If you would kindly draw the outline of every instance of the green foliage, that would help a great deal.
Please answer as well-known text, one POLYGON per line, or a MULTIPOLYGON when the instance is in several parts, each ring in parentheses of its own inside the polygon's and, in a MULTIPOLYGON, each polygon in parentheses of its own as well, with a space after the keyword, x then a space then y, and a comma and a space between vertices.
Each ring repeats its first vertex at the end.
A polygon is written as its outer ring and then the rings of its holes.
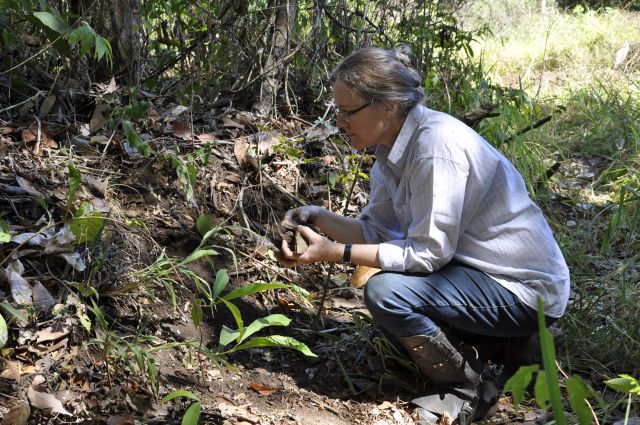
POLYGON ((182 421, 182 425, 196 425, 199 423, 199 419, 201 412, 201 402, 200 398, 191 392, 186 390, 176 390, 161 399, 161 403, 166 403, 176 398, 181 397, 187 398, 194 401, 184 414, 182 421))
MULTIPOLYGON (((546 327, 541 298, 538 298, 538 318, 540 338, 544 370, 539 371, 538 365, 526 366, 521 367, 505 384, 504 391, 512 393, 514 403, 516 407, 524 400, 526 391, 532 379, 532 374, 537 372, 537 378, 534 388, 536 401, 542 409, 551 405, 556 424, 567 424, 562 398, 556 363, 556 357, 553 337, 546 327)), ((593 390, 578 376, 571 376, 564 382, 570 404, 577 417, 579 423, 583 425, 592 424, 593 414, 587 399, 597 397, 593 390)))
MULTIPOLYGON (((93 48, 93 57, 99 61, 105 59, 108 65, 112 65, 112 49, 108 40, 98 34, 94 30, 87 22, 78 20, 72 13, 62 13, 46 1, 39 2, 40 11, 33 11, 34 6, 31 1, 1 1, 3 11, 0 15, 0 22, 7 24, 20 25, 27 22, 44 33, 59 55, 69 58, 73 55, 73 50, 78 47, 77 51, 81 56, 89 55, 93 48)), ((11 39, 7 31, 3 30, 2 45, 6 46, 11 39)))
POLYGON ((170 155, 172 165, 175 170, 179 180, 183 185, 185 189, 185 197, 188 202, 194 199, 194 190, 197 180, 197 162, 192 154, 181 156, 179 150, 176 146, 176 153, 170 155))
POLYGON ((608 386, 619 392, 633 395, 640 396, 640 384, 638 380, 629 375, 625 374, 621 374, 618 378, 613 378, 604 382, 608 386))
POLYGON ((80 186, 81 180, 81 176, 80 172, 73 164, 69 163, 68 165, 69 177, 69 189, 66 197, 66 201, 67 211, 71 210, 73 206, 73 202, 75 198, 75 194, 80 186))
POLYGON ((271 315, 257 320, 245 327, 241 312, 232 301, 244 297, 275 289, 288 289, 294 286, 275 282, 254 282, 222 294, 230 280, 226 269, 216 270, 216 278, 213 285, 189 269, 189 264, 202 259, 212 264, 209 259, 219 254, 219 250, 226 250, 232 254, 233 252, 223 247, 208 245, 208 240, 214 235, 225 230, 223 226, 211 228, 211 222, 201 218, 199 230, 205 233, 200 244, 193 252, 183 259, 176 259, 168 257, 163 253, 155 263, 143 270, 136 273, 135 277, 140 280, 143 288, 154 285, 162 284, 169 294, 174 312, 176 311, 176 287, 186 288, 187 283, 193 283, 196 290, 191 309, 191 318, 195 326, 199 329, 207 311, 213 315, 217 306, 223 305, 232 313, 236 326, 235 330, 223 326, 219 346, 214 350, 209 350, 201 344, 194 346, 209 358, 218 363, 225 363, 224 356, 230 353, 253 347, 283 347, 295 349, 306 355, 314 356, 307 346, 293 338, 275 335, 247 339, 268 326, 287 326, 291 320, 282 315, 271 315), (233 342, 233 346, 227 347, 233 342))
POLYGON ((12 317, 16 318, 20 322, 25 323, 29 323, 29 318, 25 312, 25 310, 20 310, 13 307, 12 305, 5 301, 1 301, 0 304, 0 308, 10 315, 12 317))
POLYGON ((76 212, 74 213, 74 217, 70 224, 71 230, 76 237, 75 243, 79 244, 87 242, 92 242, 97 243, 100 239, 105 225, 105 221, 101 212, 91 210, 91 205, 87 202, 83 202, 76 212))
POLYGON ((11 236, 9 232, 9 226, 7 222, 3 220, 0 220, 0 244, 4 243, 8 243, 11 239, 11 236))
POLYGON ((153 152, 151 147, 143 141, 134 129, 131 121, 127 120, 122 120, 121 125, 130 146, 138 151, 146 157, 149 157, 153 152))
POLYGON ((61 18, 59 14, 55 14, 48 12, 34 12, 33 16, 39 20, 42 24, 56 32, 60 34, 67 32, 69 28, 66 22, 61 18))
POLYGON ((206 214, 201 214, 196 221, 196 228, 203 237, 206 233, 214 228, 213 222, 211 216, 206 214))
POLYGON ((4 347, 8 339, 8 334, 7 323, 1 313, 0 316, 0 349, 4 347))
MULTIPOLYGON (((512 399, 513 403, 516 408, 521 404, 525 397, 525 394, 532 380, 534 372, 538 372, 540 366, 536 365, 532 365, 528 366, 522 366, 506 383, 504 387, 504 393, 511 392, 512 394, 512 399)), ((542 400, 537 400, 540 405, 541 401, 544 406, 545 405, 544 401, 542 400)))

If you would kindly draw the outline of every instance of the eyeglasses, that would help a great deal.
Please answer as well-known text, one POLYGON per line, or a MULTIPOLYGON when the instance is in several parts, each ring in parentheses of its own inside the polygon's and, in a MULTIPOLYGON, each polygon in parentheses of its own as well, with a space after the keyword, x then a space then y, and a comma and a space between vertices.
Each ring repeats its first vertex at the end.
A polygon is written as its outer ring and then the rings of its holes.
POLYGON ((345 121, 350 121, 353 116, 354 115, 359 112, 365 109, 373 104, 373 100, 353 110, 347 111, 342 110, 336 106, 334 106, 334 110, 336 111, 337 115, 338 118, 342 118, 345 121))

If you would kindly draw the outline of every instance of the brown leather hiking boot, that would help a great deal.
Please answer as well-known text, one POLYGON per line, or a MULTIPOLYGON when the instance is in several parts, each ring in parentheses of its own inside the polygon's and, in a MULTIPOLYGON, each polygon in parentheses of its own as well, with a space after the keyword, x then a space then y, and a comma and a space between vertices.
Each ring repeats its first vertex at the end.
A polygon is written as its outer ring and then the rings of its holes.
POLYGON ((481 376, 485 365, 475 355, 473 348, 468 346, 455 347, 443 332, 439 331, 435 336, 420 335, 397 338, 424 375, 434 386, 433 391, 426 395, 411 401, 418 406, 417 412, 425 424, 430 423, 446 412, 453 418, 457 418, 460 425, 468 425, 476 416, 476 411, 483 398, 497 399, 497 390, 494 384, 491 397, 484 397, 488 383, 481 382, 481 376))
POLYGON ((436 335, 432 336, 421 335, 404 337, 397 337, 398 341, 404 347, 423 374, 436 386, 467 388, 475 387, 479 382, 483 366, 481 361, 464 355, 459 349, 455 348, 443 332, 439 331, 436 335))

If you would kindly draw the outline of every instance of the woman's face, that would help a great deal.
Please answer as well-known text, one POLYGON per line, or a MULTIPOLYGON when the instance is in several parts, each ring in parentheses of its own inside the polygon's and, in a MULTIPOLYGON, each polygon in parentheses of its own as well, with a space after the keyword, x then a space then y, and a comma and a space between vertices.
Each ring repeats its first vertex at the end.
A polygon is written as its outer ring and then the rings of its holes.
POLYGON ((342 81, 337 81, 333 86, 334 103, 340 112, 337 118, 337 126, 345 132, 349 137, 353 148, 360 150, 381 144, 392 146, 402 126, 403 121, 398 118, 397 107, 379 102, 372 102, 368 99, 364 99, 351 91, 342 81))

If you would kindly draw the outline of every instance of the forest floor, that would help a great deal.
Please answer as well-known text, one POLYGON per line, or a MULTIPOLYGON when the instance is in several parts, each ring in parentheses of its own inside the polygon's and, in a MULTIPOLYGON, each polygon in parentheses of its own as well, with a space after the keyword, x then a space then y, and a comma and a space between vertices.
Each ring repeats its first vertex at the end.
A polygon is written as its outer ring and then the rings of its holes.
MULTIPOLYGON (((280 267, 274 258, 275 229, 286 210, 306 201, 339 210, 348 189, 338 184, 333 188, 318 176, 347 174, 351 152, 336 147, 330 137, 336 130, 326 122, 314 125, 297 120, 262 123, 253 115, 228 109, 193 116, 189 110, 150 99, 153 105, 138 124, 138 135, 157 153, 147 157, 132 149, 125 137, 107 129, 102 117, 94 112, 91 124, 39 124, 27 120, 3 123, 0 129, 0 204, 13 241, 0 246, 4 278, 0 284, 0 300, 28 318, 24 321, 5 312, 10 335, 1 355, 0 410, 5 423, 104 423, 115 425, 142 423, 179 423, 192 400, 181 398, 163 404, 160 399, 175 390, 189 390, 201 400, 203 424, 416 424, 409 401, 420 394, 423 383, 402 361, 382 357, 362 300, 362 290, 349 287, 350 270, 338 265, 333 271, 321 320, 316 322, 319 297, 329 270, 321 265, 288 270, 280 267), (222 304, 196 328, 191 315, 195 284, 175 275, 176 311, 162 281, 142 278, 162 253, 167 258, 185 258, 199 246, 202 236, 195 224, 203 213, 219 230, 208 241, 218 252, 211 263, 203 259, 188 264, 189 270, 213 284, 217 270, 227 269, 231 281, 224 292, 258 281, 294 284, 311 294, 307 299, 291 288, 263 292, 234 301, 245 325, 270 314, 282 314, 293 320, 276 331, 306 344, 317 358, 289 348, 250 348, 225 355, 224 365, 178 343, 193 339, 210 348, 216 346, 223 325, 234 329, 233 317, 222 304), (82 202, 105 215, 106 223, 98 245, 54 243, 65 236, 65 215, 80 208, 82 202), (188 152, 197 171, 192 200, 185 200, 188 187, 176 171, 186 160, 188 152), (319 161, 301 161, 289 140, 304 140, 304 150, 319 161), (37 245, 19 237, 52 228, 47 240, 37 245), (75 187, 68 163, 81 172, 80 184, 75 187), (206 160, 197 158, 197 152, 212 152, 206 160)), ((510 397, 502 397, 488 424, 541 423, 547 415, 531 402, 514 409, 510 397)), ((349 211, 356 212, 366 201, 364 184, 356 186, 349 211)))

